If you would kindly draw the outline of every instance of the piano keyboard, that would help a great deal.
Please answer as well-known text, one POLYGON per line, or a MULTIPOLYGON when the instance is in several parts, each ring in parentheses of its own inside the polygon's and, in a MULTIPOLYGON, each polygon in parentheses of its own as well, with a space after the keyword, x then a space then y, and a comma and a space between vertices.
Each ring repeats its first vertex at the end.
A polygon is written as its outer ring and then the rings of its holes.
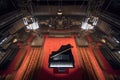
POLYGON ((58 63, 54 62, 56 63, 51 63, 49 67, 54 68, 59 67, 57 68, 61 67, 72 68, 74 67, 73 63, 62 63, 56 62, 58 63))

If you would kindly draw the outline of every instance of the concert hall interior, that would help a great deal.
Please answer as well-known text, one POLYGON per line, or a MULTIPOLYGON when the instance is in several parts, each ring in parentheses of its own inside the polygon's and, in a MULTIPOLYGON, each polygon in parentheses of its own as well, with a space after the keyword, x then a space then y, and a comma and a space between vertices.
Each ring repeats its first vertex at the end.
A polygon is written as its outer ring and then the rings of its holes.
POLYGON ((120 0, 0 0, 0 80, 120 80, 120 0))

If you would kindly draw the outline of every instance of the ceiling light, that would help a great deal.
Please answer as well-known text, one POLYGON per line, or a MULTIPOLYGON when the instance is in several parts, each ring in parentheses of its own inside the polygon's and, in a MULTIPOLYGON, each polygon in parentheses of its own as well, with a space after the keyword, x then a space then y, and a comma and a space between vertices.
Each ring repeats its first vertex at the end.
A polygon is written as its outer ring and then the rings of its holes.
POLYGON ((62 15, 63 14, 61 9, 60 8, 57 12, 58 15, 62 15))

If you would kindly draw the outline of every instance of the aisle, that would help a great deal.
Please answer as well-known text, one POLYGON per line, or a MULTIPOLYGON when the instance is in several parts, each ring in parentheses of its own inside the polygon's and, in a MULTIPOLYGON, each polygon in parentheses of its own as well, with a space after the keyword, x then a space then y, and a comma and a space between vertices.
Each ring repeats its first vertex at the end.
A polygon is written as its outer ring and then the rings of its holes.
POLYGON ((82 80, 81 66, 79 64, 79 60, 76 46, 74 38, 74 36, 71 37, 73 38, 48 38, 47 35, 45 41, 44 46, 44 50, 43 61, 42 66, 39 73, 38 78, 38 80, 82 80), (48 68, 48 61, 49 55, 50 55, 52 51, 57 51, 61 46, 62 45, 67 45, 65 44, 70 44, 75 48, 72 48, 72 52, 75 62, 75 68, 71 69, 69 69, 69 73, 59 74, 57 74, 53 73, 53 69, 52 68, 48 68))
POLYGON ((81 59, 81 63, 83 64, 81 64, 84 71, 83 73, 84 79, 85 80, 105 80, 104 77, 103 73, 98 64, 96 60, 90 47, 80 47, 78 48, 80 57, 81 59))
POLYGON ((38 47, 40 48, 33 48, 29 47, 28 46, 29 50, 26 55, 22 63, 15 76, 14 80, 30 80, 34 79, 35 76, 34 73, 35 75, 38 69, 38 62, 41 62, 39 61, 40 59, 42 48, 38 47))

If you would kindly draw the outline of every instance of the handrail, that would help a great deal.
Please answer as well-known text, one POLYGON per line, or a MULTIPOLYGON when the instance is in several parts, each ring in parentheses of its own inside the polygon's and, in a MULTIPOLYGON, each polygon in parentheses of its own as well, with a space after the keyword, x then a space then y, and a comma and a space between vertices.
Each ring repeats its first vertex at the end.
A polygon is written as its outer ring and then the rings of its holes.
MULTIPOLYGON (((22 13, 18 12, 19 13, 15 13, 14 15, 5 16, 7 17, 2 20, 0 20, 0 26, 6 25, 6 23, 10 22, 10 21, 19 17, 23 15, 22 13)), ((0 28, 2 28, 1 26, 0 28)))
POLYGON ((103 14, 102 12, 100 16, 114 23, 115 24, 120 26, 120 22, 119 19, 118 19, 111 17, 108 13, 108 15, 104 13, 103 14))

